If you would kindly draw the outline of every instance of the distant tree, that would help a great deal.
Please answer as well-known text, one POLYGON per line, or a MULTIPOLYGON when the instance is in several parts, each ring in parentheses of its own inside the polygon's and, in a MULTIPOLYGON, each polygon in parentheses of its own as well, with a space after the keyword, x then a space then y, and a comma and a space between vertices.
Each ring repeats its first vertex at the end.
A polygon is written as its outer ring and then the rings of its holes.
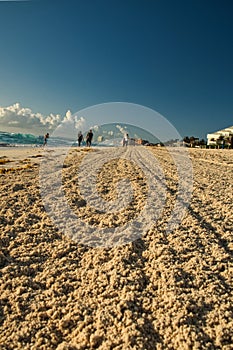
POLYGON ((225 140, 224 135, 220 135, 216 141, 216 143, 219 149, 220 145, 223 147, 224 147, 225 140))
POLYGON ((206 142, 203 138, 200 142, 199 139, 199 138, 192 136, 191 137, 185 136, 183 139, 183 143, 190 147, 195 147, 197 145, 206 145, 206 142))
POLYGON ((193 147, 195 146, 195 143, 196 141, 198 139, 193 136, 191 136, 190 139, 190 146, 193 147))
POLYGON ((183 139, 183 142, 189 144, 190 144, 190 138, 187 136, 186 135, 183 139))
POLYGON ((203 139, 202 138, 199 142, 200 147, 201 146, 205 146, 206 145, 206 141, 203 139))
POLYGON ((224 142, 225 140, 225 144, 227 148, 230 148, 231 142, 231 140, 230 135, 229 137, 225 137, 224 142))

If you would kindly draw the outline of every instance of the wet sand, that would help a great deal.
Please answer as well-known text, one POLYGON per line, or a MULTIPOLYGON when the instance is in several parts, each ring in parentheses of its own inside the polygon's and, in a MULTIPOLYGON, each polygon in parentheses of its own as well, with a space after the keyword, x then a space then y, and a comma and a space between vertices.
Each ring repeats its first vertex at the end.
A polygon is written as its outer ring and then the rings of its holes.
MULTIPOLYGON (((127 244, 110 247, 91 247, 71 239, 56 227, 44 208, 38 178, 40 163, 44 156, 42 149, 2 149, 0 151, 1 212, 0 219, 1 232, 0 241, 0 349, 26 349, 30 350, 45 349, 69 350, 80 349, 141 349, 220 349, 229 350, 233 348, 233 259, 233 150, 210 150, 192 149, 188 151, 192 160, 194 181, 192 199, 179 227, 167 235, 166 225, 173 209, 177 193, 177 173, 175 165, 165 148, 150 148, 164 172, 166 181, 166 202, 161 216, 141 237, 127 244)), ((78 168, 87 153, 87 149, 72 149, 66 158, 63 170, 63 187, 68 203, 75 212, 94 227, 113 227, 121 225, 140 214, 147 191, 146 179, 140 168, 129 162, 121 161, 107 164, 99 175, 98 190, 106 201, 115 196, 116 182, 125 175, 132 180, 136 199, 116 216, 93 212, 81 197, 77 183, 78 168)))

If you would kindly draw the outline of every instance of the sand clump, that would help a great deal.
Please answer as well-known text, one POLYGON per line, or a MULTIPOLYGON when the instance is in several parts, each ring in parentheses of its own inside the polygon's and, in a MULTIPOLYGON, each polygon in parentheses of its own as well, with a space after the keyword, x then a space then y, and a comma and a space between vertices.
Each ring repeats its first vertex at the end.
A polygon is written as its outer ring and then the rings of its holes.
MULTIPOLYGON (((223 349, 232 350, 233 308, 233 265, 232 261, 233 247, 232 229, 233 225, 233 175, 232 150, 188 150, 193 164, 194 180, 193 195, 185 215, 179 227, 170 234, 166 234, 166 226, 176 201, 178 178, 174 162, 166 149, 150 148, 163 170, 166 178, 166 202, 161 216, 142 237, 126 245, 104 248, 92 248, 74 241, 59 231, 47 214, 42 201, 38 178, 39 160, 44 154, 36 150, 17 158, 31 166, 26 168, 8 153, 6 158, 14 162, 7 163, 11 169, 0 174, 1 187, 0 286, 0 349, 56 350, 107 349, 223 349), (40 157, 34 158, 37 153, 40 157)), ((63 187, 68 203, 75 212, 96 228, 120 226, 141 213, 148 189, 143 170, 128 161, 116 160, 106 164, 99 174, 98 191, 103 198, 108 200, 116 197, 116 183, 123 176, 132 180, 135 197, 125 210, 109 215, 94 211, 80 194, 78 183, 78 170, 86 151, 72 149, 66 159, 63 170, 63 187)), ((7 169, 5 164, 1 164, 1 169, 7 169)))

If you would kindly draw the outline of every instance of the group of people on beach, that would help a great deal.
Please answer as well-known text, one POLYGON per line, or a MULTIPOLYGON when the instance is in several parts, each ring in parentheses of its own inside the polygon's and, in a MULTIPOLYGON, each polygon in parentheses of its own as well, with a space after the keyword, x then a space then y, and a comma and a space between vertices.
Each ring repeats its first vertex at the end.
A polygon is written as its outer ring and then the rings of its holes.
MULTIPOLYGON (((86 136, 86 143, 87 147, 90 147, 92 142, 93 137, 93 133, 91 129, 90 129, 86 136)), ((127 147, 128 146, 129 138, 129 134, 127 134, 129 133, 125 134, 122 141, 123 147, 127 147)), ((81 130, 78 134, 78 146, 80 147, 82 143, 84 140, 84 138, 82 133, 81 130)))
MULTIPOLYGON (((86 146, 89 147, 90 147, 92 143, 93 135, 92 129, 90 129, 86 136, 86 146)), ((84 140, 84 138, 82 133, 81 130, 78 134, 78 146, 80 147, 82 143, 84 140)), ((46 133, 44 136, 43 148, 44 147, 46 146, 50 135, 48 134, 50 133, 46 133)))
MULTIPOLYGON (((92 143, 93 136, 93 132, 91 128, 86 135, 86 145, 87 147, 91 147, 92 143)), ((122 141, 123 147, 127 147, 128 146, 129 138, 129 133, 125 134, 122 141)), ((84 141, 84 137, 81 131, 78 134, 78 146, 80 147, 84 141)), ((46 133, 44 136, 44 140, 43 147, 47 145, 47 142, 50 135, 48 134, 50 133, 46 133)))
MULTIPOLYGON (((86 146, 89 147, 91 146, 93 137, 93 133, 92 129, 90 129, 86 136, 86 146)), ((80 147, 83 141, 84 141, 84 137, 81 131, 78 134, 78 146, 80 147)))

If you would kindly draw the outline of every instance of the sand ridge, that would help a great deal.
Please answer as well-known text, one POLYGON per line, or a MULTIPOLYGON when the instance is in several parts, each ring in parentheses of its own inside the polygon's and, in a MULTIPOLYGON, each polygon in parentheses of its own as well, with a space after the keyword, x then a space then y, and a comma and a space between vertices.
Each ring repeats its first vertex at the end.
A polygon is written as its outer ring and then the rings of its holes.
MULTIPOLYGON (((38 178, 39 164, 31 158, 31 167, 1 173, 1 212, 0 223, 1 229, 0 276, 1 280, 0 307, 0 349, 103 349, 232 349, 233 307, 233 265, 232 261, 233 247, 232 231, 233 223, 233 190, 232 162, 233 150, 189 150, 194 172, 194 188, 190 205, 180 226, 171 234, 166 234, 166 226, 174 206, 178 187, 176 167, 166 149, 150 148, 163 169, 166 180, 166 202, 162 215, 142 237, 128 244, 110 248, 94 248, 74 242, 58 230, 46 213, 41 198, 38 178)), ((90 208, 81 205, 75 178, 77 166, 85 155, 85 151, 70 150, 63 171, 63 184, 69 203, 89 221, 91 217, 90 208)), ((141 201, 147 190, 142 171, 129 165, 130 170, 127 174, 135 183, 138 201, 128 209, 135 215, 135 211, 140 210, 141 201)), ((115 195, 112 181, 107 182, 104 178, 114 179, 111 167, 108 163, 100 177, 99 190, 105 199, 115 195)), ((105 225, 118 224, 119 218, 109 218, 105 216, 105 225)), ((118 162, 115 166, 125 170, 125 163, 118 162)), ((122 211, 122 216, 127 218, 128 212, 122 211)))

